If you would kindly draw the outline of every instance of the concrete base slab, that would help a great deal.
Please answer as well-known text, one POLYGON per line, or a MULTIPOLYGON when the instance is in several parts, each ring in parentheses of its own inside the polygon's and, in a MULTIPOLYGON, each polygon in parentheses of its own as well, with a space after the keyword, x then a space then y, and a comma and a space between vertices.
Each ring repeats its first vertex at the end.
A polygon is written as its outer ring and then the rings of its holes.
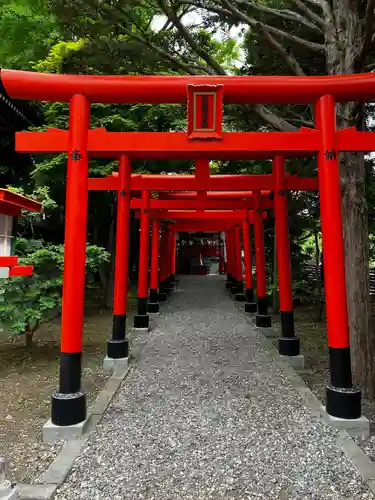
POLYGON ((260 332, 267 338, 278 338, 279 336, 280 335, 271 328, 269 328, 257 327, 260 332))
POLYGON ((15 489, 9 488, 0 488, 0 500, 16 500, 18 499, 18 495, 15 489))
POLYGON ((151 328, 150 327, 140 328, 133 327, 132 329, 136 332, 139 331, 150 331, 151 328))
POLYGON ((66 426, 58 426, 52 423, 50 418, 44 425, 42 430, 42 434, 43 442, 52 442, 62 440, 68 441, 74 439, 81 437, 84 433, 87 427, 88 423, 88 419, 84 420, 84 421, 74 425, 66 426))
POLYGON ((110 374, 117 370, 119 368, 124 369, 122 368, 127 368, 128 364, 128 357, 124 358, 117 358, 119 359, 110 358, 106 356, 103 361, 103 371, 106 373, 110 374))
POLYGON ((363 415, 357 419, 345 419, 332 416, 327 413, 325 406, 320 406, 323 414, 323 420, 329 425, 334 428, 339 429, 344 429, 352 436, 357 436, 361 437, 366 438, 370 436, 370 423, 368 419, 363 415))
POLYGON ((39 484, 32 485, 20 483, 16 485, 16 490, 18 494, 17 498, 21 500, 49 500, 54 496, 55 492, 58 487, 58 484, 45 484, 37 485, 39 484))
POLYGON ((286 359, 291 365, 294 369, 298 370, 303 369, 305 365, 305 361, 303 353, 298 355, 294 356, 287 356, 281 355, 282 360, 283 359, 286 359))

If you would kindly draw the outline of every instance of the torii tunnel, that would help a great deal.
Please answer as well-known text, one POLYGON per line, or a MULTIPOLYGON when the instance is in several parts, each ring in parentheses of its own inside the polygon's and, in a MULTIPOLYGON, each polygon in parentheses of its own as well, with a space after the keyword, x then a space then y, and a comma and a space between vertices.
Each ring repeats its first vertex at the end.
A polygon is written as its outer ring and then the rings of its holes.
MULTIPOLYGON (((284 158, 317 157, 323 249, 328 344, 330 360, 330 382, 326 391, 326 411, 331 416, 352 420, 361 417, 361 390, 353 386, 351 369, 338 156, 340 152, 366 152, 375 150, 375 136, 370 132, 359 132, 354 128, 336 130, 336 102, 375 99, 375 74, 312 77, 208 76, 100 76, 62 75, 6 70, 1 70, 2 83, 10 98, 70 102, 69 130, 50 129, 44 132, 20 132, 15 135, 17 152, 46 154, 66 152, 68 156, 66 198, 65 253, 61 335, 60 383, 52 398, 52 423, 66 427, 86 420, 86 397, 81 388, 81 368, 88 189, 112 189, 118 192, 115 293, 113 334, 108 344, 107 357, 113 363, 127 359, 129 346, 125 333, 129 215, 131 208, 141 210, 140 252, 137 327, 147 327, 149 288, 152 307, 157 310, 158 286, 162 300, 173 282, 175 271, 176 231, 210 228, 226 232, 226 258, 228 278, 241 301, 244 296, 249 309, 253 309, 254 299, 251 274, 250 224, 254 224, 257 279, 257 324, 268 325, 264 269, 263 212, 273 203, 276 219, 277 256, 283 332, 279 342, 279 352, 292 358, 299 353, 299 341, 294 332, 290 268, 286 191, 296 188, 301 180, 285 175, 284 158), (187 105, 188 124, 187 132, 108 132, 104 129, 90 129, 90 103, 178 103, 187 105), (313 104, 315 112, 315 129, 302 128, 296 132, 222 132, 223 103, 313 104), (131 175, 132 159, 188 159, 197 161, 195 176, 131 175), (223 159, 273 159, 273 173, 269 175, 210 175, 207 160, 223 159), (88 182, 88 164, 90 157, 119 158, 119 175, 88 182), (245 291, 242 287, 242 272, 239 266, 242 228, 245 262, 245 291), (228 217, 208 219, 209 210, 242 211, 228 217), (150 285, 148 281, 149 228, 153 224, 150 285), (187 215, 169 221, 168 211, 193 210, 187 215), (131 199, 131 191, 141 192, 141 200, 131 199), (158 200, 150 199, 150 191, 160 193, 158 200), (260 191, 272 191, 271 200, 260 191), (252 191, 252 196, 242 196, 244 191, 252 191), (194 192, 190 194, 172 193, 177 191, 194 192)), ((316 180, 309 180, 306 189, 317 189, 316 180)))

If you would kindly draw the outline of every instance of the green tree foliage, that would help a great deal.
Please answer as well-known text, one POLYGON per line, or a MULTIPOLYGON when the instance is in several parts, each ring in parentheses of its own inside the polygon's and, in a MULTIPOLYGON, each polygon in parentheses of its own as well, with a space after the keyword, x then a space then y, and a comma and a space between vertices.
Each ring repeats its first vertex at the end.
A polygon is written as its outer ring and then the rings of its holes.
MULTIPOLYGON (((0 280, 0 322, 3 328, 7 329, 10 334, 24 334, 28 346, 31 342, 34 334, 43 322, 60 313, 61 301, 64 245, 52 245, 40 240, 17 238, 15 242, 15 253, 20 257, 20 262, 35 266, 33 275, 29 277, 9 278, 0 280)), ((86 287, 92 286, 97 282, 96 277, 100 266, 109 262, 109 253, 102 248, 94 245, 88 245, 86 263, 86 287)))

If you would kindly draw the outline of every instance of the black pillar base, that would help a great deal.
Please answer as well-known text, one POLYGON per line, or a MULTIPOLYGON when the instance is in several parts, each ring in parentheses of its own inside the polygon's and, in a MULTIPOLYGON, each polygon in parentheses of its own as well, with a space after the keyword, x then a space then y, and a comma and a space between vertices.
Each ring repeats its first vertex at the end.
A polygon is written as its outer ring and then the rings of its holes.
POLYGON ((258 327, 267 328, 271 327, 271 316, 269 315, 263 315, 257 314, 256 317, 256 326, 258 327))
POLYGON ((326 386, 326 410, 328 414, 334 417, 346 419, 358 419, 361 415, 361 391, 358 387, 352 388, 340 388, 332 386, 326 386))
POLYGON ((246 302, 250 303, 254 303, 255 302, 255 298, 253 289, 252 288, 248 288, 245 290, 246 302))
POLYGON ((287 338, 295 337, 294 317, 294 313, 293 310, 291 311, 280 311, 281 331, 282 338, 283 337, 289 337, 287 338))
POLYGON ((262 316, 268 316, 268 297, 266 296, 258 296, 257 300, 258 306, 258 314, 262 316))
POLYGON ((149 302, 154 303, 158 302, 158 290, 156 289, 150 289, 149 298, 149 302))
POLYGON ((256 313, 257 311, 257 306, 256 302, 245 302, 245 312, 248 313, 256 313))
POLYGON ((236 293, 236 301, 241 302, 245 302, 246 300, 245 294, 243 293, 236 293))
POLYGON ((51 420, 54 425, 65 426, 75 425, 85 421, 87 413, 86 412, 86 393, 79 391, 81 392, 71 393, 71 394, 55 392, 52 396, 51 401, 51 420))
POLYGON ((229 282, 226 282, 226 287, 228 290, 229 292, 232 286, 232 282, 231 281, 227 281, 229 282))
POLYGON ((143 329, 149 328, 149 317, 147 314, 141 315, 138 314, 134 316, 134 328, 138 328, 143 329))
POLYGON ((163 302, 167 301, 167 293, 163 291, 164 292, 159 292, 158 299, 159 297, 159 302, 163 302))
POLYGON ((148 305, 147 312, 150 313, 158 313, 160 310, 160 306, 158 302, 149 302, 148 305))
POLYGON ((279 340, 279 353, 280 355, 289 356, 298 356, 300 353, 300 341, 298 337, 294 336, 295 337, 280 337, 279 340))
POLYGON ((108 341, 107 346, 107 354, 108 358, 114 359, 118 359, 127 358, 129 355, 129 339, 115 340, 112 339, 108 341))
POLYGON ((230 293, 232 294, 236 294, 237 292, 237 285, 233 285, 233 283, 230 289, 230 293))

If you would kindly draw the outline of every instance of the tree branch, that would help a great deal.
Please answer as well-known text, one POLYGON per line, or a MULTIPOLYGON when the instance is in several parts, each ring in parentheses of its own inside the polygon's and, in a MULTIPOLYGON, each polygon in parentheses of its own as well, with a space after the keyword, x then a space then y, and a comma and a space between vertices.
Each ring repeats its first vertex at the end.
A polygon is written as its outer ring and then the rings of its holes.
POLYGON ((292 0, 292 1, 306 16, 308 18, 317 25, 324 30, 328 25, 327 24, 323 19, 304 4, 302 0, 292 0))
POLYGON ((124 34, 148 47, 154 51, 165 59, 169 61, 179 69, 191 75, 195 75, 198 74, 196 70, 189 65, 183 63, 177 59, 170 53, 166 51, 149 40, 123 27, 118 27, 124 34))
POLYGON ((292 53, 287 51, 269 32, 268 30, 264 29, 260 31, 268 41, 280 54, 289 68, 298 76, 305 76, 305 73, 298 62, 295 58, 292 53))
POLYGON ((250 17, 240 11, 229 2, 229 0, 222 0, 223 3, 228 10, 239 20, 247 24, 256 30, 265 29, 271 33, 278 36, 283 39, 287 39, 295 43, 303 46, 313 51, 318 52, 322 52, 326 49, 324 45, 309 41, 301 38, 297 36, 292 35, 281 30, 250 17))
POLYGON ((277 130, 288 132, 294 132, 298 131, 298 128, 294 126, 285 120, 278 116, 273 113, 262 104, 255 104, 254 107, 255 112, 267 123, 277 130))
POLYGON ((167 17, 172 21, 176 28, 195 53, 203 59, 217 74, 222 75, 226 75, 226 72, 217 61, 196 42, 185 27, 172 8, 163 0, 159 0, 159 4, 162 10, 167 17))
POLYGON ((251 1, 247 0, 233 0, 237 4, 242 4, 254 9, 260 12, 271 15, 294 22, 298 22, 309 28, 321 33, 322 31, 317 25, 312 23, 307 19, 303 18, 300 14, 290 11, 286 10, 274 9, 266 6, 262 4, 255 3, 251 1))
POLYGON ((374 34, 374 20, 375 0, 367 0, 366 11, 364 21, 364 38, 362 43, 361 48, 355 60, 355 66, 357 71, 361 71, 363 68, 364 61, 366 57, 372 46, 374 34))

